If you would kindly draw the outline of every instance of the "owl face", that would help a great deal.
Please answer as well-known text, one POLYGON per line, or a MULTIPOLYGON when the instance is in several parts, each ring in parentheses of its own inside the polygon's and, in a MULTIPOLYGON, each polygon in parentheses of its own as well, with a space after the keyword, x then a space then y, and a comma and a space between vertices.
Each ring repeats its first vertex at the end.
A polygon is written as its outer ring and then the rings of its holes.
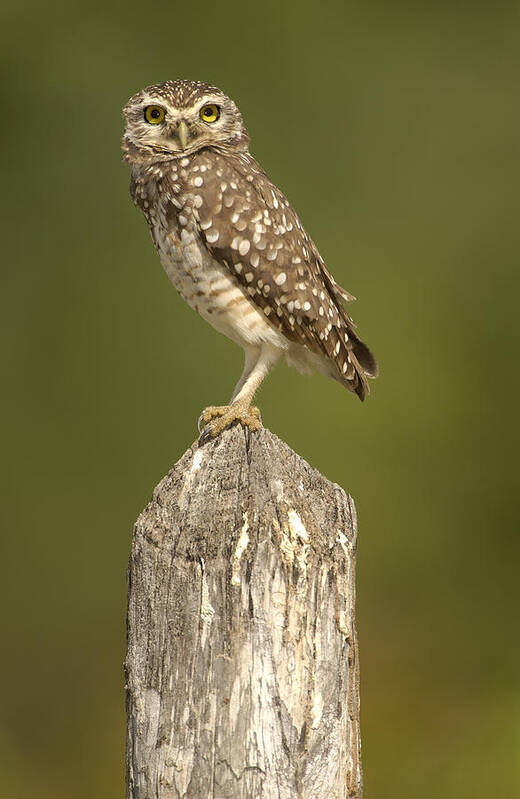
POLYGON ((205 147, 218 146, 235 150, 247 150, 248 138, 241 115, 233 101, 217 88, 205 83, 180 80, 167 82, 148 87, 131 97, 123 110, 125 126, 123 144, 126 160, 155 161, 173 157, 184 157, 205 147))

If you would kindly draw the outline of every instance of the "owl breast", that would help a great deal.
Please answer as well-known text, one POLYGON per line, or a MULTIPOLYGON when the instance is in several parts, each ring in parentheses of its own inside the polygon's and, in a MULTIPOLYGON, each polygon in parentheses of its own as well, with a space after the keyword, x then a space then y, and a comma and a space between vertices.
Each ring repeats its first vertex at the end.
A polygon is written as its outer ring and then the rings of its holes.
POLYGON ((186 226, 171 221, 171 213, 167 227, 163 222, 164 215, 159 213, 151 227, 152 236, 162 264, 170 280, 181 296, 188 304, 217 330, 241 346, 256 345, 267 342, 284 350, 289 346, 283 335, 268 324, 263 313, 255 307, 231 273, 213 258, 194 223, 191 219, 186 226))

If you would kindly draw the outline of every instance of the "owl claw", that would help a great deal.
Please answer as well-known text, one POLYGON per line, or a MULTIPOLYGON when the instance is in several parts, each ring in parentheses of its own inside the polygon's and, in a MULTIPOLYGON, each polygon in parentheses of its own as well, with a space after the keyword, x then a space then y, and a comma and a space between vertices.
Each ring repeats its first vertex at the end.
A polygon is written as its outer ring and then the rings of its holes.
POLYGON ((225 412, 229 410, 230 406, 209 406, 203 410, 199 417, 197 422, 198 432, 202 433, 203 428, 213 419, 216 417, 224 416, 225 412))
POLYGON ((217 437, 222 431, 236 422, 240 423, 253 431, 257 430, 262 426, 262 422, 260 412, 257 407, 239 403, 228 406, 210 406, 203 410, 198 420, 198 431, 202 432, 202 436, 205 440, 217 437))

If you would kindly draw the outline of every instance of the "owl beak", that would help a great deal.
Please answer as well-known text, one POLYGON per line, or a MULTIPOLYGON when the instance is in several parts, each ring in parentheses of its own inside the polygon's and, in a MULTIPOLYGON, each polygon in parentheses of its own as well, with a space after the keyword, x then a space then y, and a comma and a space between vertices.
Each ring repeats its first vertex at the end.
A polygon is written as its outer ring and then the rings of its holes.
POLYGON ((189 130, 187 125, 185 121, 181 120, 178 126, 177 130, 177 134, 182 150, 185 150, 186 148, 189 136, 189 130))

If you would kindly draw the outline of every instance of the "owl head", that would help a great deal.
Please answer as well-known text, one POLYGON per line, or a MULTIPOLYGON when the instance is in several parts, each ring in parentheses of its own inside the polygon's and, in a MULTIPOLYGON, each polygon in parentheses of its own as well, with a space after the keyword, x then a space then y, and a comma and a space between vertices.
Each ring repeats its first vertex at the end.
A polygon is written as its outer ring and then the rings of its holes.
POLYGON ((125 128, 123 142, 124 157, 126 161, 153 162, 183 157, 206 147, 216 147, 241 151, 247 150, 249 141, 240 112, 232 100, 217 88, 206 83, 183 80, 177 80, 157 84, 144 89, 132 96, 123 109, 125 128))

